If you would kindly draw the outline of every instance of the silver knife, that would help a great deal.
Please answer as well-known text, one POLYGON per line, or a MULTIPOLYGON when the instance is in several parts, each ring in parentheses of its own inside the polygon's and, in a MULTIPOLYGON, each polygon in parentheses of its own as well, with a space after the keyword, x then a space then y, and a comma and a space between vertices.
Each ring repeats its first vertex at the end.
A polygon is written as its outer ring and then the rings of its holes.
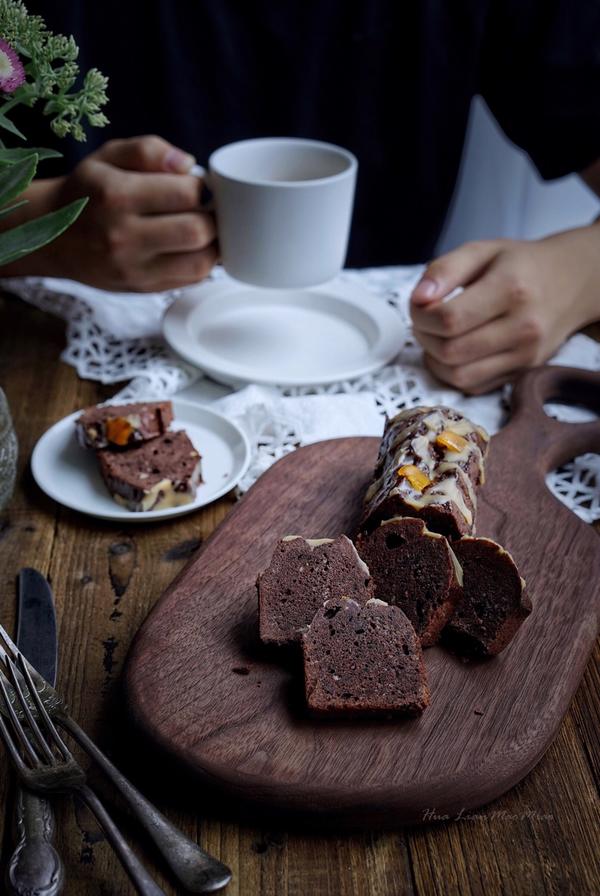
MULTIPOLYGON (((53 844, 55 824, 53 810, 48 800, 19 787, 16 810, 18 842, 7 866, 7 882, 11 896, 55 896, 62 891, 64 882, 64 866, 53 844)), ((51 684, 55 685, 57 662, 57 642, 56 621, 52 594, 46 579, 35 569, 25 568, 18 575, 18 599, 17 646, 34 668, 51 684)))

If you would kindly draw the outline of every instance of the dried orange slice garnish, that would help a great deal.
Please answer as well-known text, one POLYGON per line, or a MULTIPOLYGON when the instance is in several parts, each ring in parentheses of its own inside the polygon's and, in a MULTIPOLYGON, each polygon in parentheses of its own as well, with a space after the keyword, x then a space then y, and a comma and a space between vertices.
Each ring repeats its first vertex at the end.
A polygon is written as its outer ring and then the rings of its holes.
POLYGON ((406 478, 409 482, 413 489, 422 492, 431 482, 427 475, 415 465, 409 464, 400 467, 397 471, 397 476, 400 478, 406 478))
POLYGON ((119 417, 110 419, 106 423, 106 434, 107 440, 116 445, 121 446, 127 445, 130 437, 134 430, 128 420, 124 418, 119 417))
POLYGON ((449 430, 444 430, 438 434, 435 440, 437 444, 454 452, 461 452, 468 445, 468 441, 460 435, 449 430))

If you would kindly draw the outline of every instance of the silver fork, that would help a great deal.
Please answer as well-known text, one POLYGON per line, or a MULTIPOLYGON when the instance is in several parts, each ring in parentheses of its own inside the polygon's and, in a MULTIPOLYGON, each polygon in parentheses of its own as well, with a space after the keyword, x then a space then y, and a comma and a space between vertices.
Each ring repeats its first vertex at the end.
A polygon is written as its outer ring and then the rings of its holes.
POLYGON ((37 692, 23 657, 19 654, 16 664, 9 657, 5 657, 6 671, 0 669, 0 694, 11 728, 0 713, 0 735, 24 785, 31 790, 47 796, 60 792, 74 792, 86 803, 95 816, 137 890, 141 896, 165 896, 164 892, 154 881, 133 852, 98 798, 86 783, 86 776, 58 733, 37 692), (35 710, 35 718, 30 706, 30 701, 35 710))
POLYGON ((101 768, 127 802, 132 812, 146 831, 180 883, 188 891, 194 893, 212 893, 227 885, 231 879, 231 871, 227 866, 205 851, 175 827, 153 804, 149 802, 109 760, 70 716, 65 702, 58 692, 33 668, 18 650, 2 626, 0 626, 0 657, 11 658, 25 665, 35 685, 35 690, 49 715, 76 741, 101 768))

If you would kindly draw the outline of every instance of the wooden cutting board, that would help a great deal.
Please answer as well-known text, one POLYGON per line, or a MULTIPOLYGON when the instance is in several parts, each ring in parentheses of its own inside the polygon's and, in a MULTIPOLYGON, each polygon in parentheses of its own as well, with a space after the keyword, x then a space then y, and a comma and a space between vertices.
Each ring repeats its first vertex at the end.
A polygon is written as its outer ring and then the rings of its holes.
POLYGON ((398 824, 428 820, 427 810, 450 816, 493 800, 520 780, 537 763, 553 739, 580 680, 599 627, 600 540, 595 532, 550 495, 544 484, 544 473, 584 450, 600 450, 600 423, 562 424, 544 415, 543 400, 552 398, 587 404, 600 412, 600 374, 546 366, 526 375, 515 390, 511 422, 491 441, 486 484, 479 499, 478 532, 498 540, 513 553, 528 584, 534 609, 509 648, 496 659, 466 664, 437 646, 425 653, 431 688, 431 705, 420 719, 393 721, 316 721, 304 712, 300 664, 292 660, 283 663, 262 649, 257 637, 256 575, 267 565, 277 539, 287 533, 319 537, 353 531, 376 457, 378 438, 347 438, 310 445, 285 457, 264 474, 173 583, 143 625, 132 647, 126 673, 127 694, 135 718, 146 734, 201 779, 236 801, 244 799, 263 808, 354 824, 398 824))

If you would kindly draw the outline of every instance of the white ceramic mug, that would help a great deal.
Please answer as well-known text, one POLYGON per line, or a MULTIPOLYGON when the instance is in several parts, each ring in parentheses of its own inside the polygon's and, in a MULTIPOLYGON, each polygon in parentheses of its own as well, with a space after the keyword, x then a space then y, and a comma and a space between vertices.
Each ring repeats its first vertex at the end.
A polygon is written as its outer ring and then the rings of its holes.
POLYGON ((353 154, 335 145, 311 140, 291 138, 259 138, 237 142, 218 149, 210 156, 207 175, 198 165, 195 173, 203 174, 214 197, 222 262, 228 274, 243 282, 261 287, 298 288, 320 284, 334 277, 342 269, 346 256, 358 163, 353 154))

